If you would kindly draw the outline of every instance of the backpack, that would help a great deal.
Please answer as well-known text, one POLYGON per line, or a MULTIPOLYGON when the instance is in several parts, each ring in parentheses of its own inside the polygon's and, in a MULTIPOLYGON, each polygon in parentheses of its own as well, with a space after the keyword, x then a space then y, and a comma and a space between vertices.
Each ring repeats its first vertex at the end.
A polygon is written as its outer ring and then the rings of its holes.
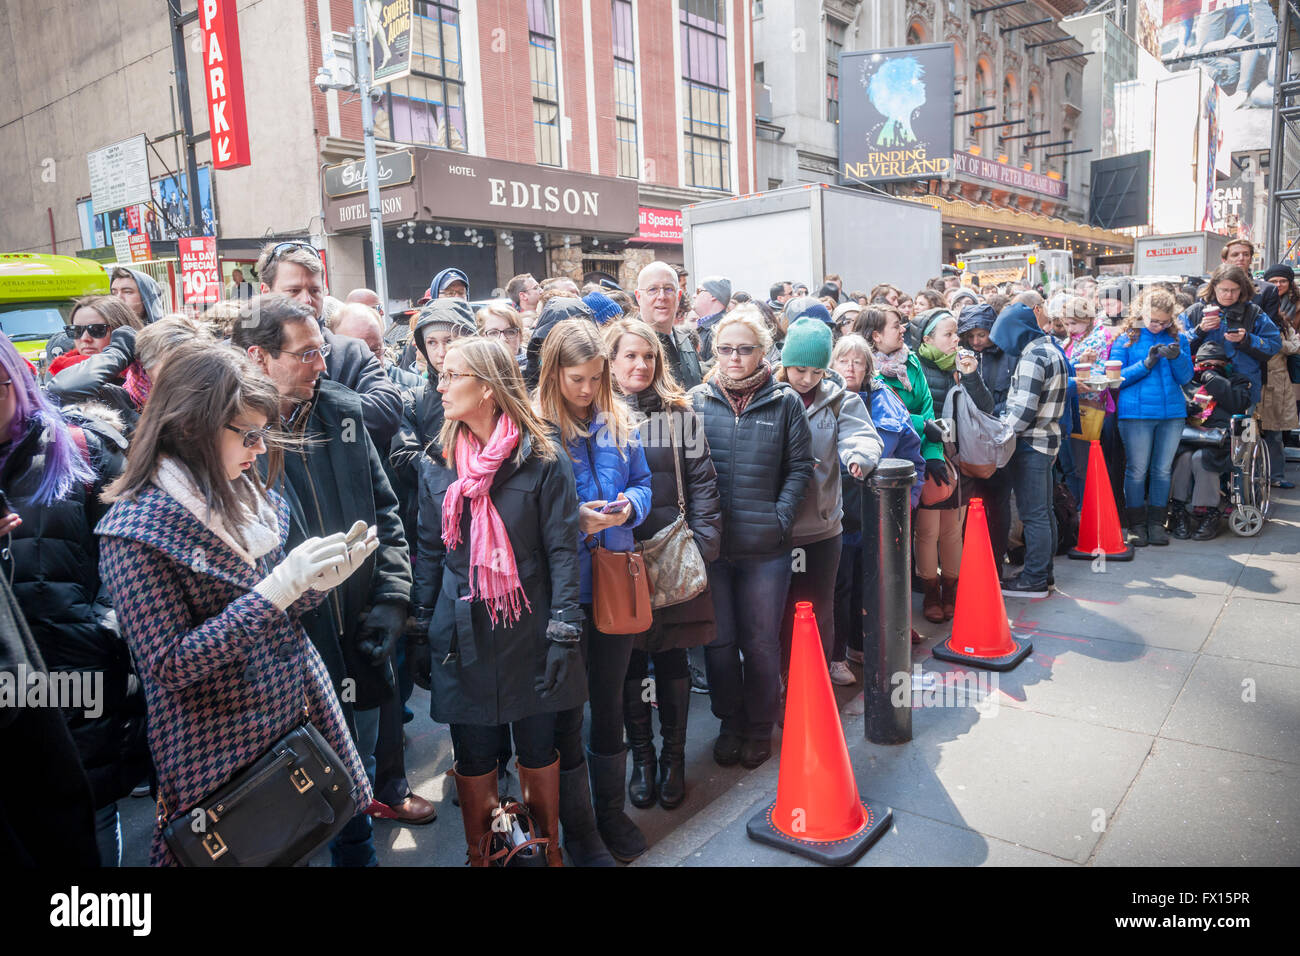
POLYGON ((953 421, 955 434, 952 442, 945 442, 945 454, 955 461, 962 474, 972 477, 986 479, 1010 461, 1016 446, 1015 433, 996 416, 984 412, 977 407, 962 385, 954 384, 945 398, 942 417, 953 421))

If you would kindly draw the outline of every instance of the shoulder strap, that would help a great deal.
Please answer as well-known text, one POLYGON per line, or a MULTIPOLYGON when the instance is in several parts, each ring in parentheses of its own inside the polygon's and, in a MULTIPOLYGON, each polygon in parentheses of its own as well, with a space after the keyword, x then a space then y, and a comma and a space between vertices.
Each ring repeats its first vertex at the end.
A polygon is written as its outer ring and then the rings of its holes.
MULTIPOLYGON (((673 413, 672 409, 666 409, 667 425, 675 472, 679 512, 682 518, 686 517, 683 480, 682 479, 681 468, 676 441, 673 413)), ((685 420, 684 413, 682 417, 684 427, 685 420)))

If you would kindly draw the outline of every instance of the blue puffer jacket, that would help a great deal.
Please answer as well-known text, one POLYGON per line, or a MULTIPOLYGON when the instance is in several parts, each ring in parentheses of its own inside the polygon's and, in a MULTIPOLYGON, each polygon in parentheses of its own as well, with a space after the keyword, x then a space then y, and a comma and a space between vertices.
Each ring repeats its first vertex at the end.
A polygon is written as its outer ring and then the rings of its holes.
POLYGON ((623 524, 612 527, 587 541, 588 536, 580 533, 579 550, 581 602, 588 605, 592 601, 591 578, 591 553, 597 545, 615 551, 631 551, 636 547, 632 529, 641 523, 650 511, 652 496, 650 470, 635 431, 632 435, 632 444, 620 452, 603 423, 593 435, 567 443, 566 449, 572 462, 579 502, 615 500, 621 491, 632 502, 630 515, 623 524))
POLYGON ((1109 358, 1123 363, 1121 384, 1117 400, 1117 414, 1120 419, 1180 419, 1186 416, 1186 400, 1181 387, 1192 379, 1193 367, 1190 340, 1186 333, 1175 334, 1168 328, 1154 335, 1144 327, 1132 345, 1127 334, 1122 334, 1113 342, 1109 358), (1152 346, 1169 346, 1176 342, 1180 347, 1180 354, 1176 359, 1158 358, 1153 369, 1148 370, 1144 362, 1152 346))

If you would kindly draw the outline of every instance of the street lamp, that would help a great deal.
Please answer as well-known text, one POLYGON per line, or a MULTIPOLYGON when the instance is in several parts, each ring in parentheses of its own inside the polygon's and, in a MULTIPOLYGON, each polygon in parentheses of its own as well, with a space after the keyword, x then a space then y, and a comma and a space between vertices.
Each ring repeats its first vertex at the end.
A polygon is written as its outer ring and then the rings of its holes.
POLYGON ((323 92, 329 90, 356 92, 360 95, 364 144, 364 157, 375 280, 375 290, 382 305, 387 310, 388 298, 382 213, 379 192, 377 161, 374 132, 373 102, 382 97, 382 90, 372 88, 369 58, 370 42, 364 0, 353 0, 353 17, 356 25, 347 32, 353 41, 355 70, 333 58, 322 65, 315 78, 315 85, 323 92))

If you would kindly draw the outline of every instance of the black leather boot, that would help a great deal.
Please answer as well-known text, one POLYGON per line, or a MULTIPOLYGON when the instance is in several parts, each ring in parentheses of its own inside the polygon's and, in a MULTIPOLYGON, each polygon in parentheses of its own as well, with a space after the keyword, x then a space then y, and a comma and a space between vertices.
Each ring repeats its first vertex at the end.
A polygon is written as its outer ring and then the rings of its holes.
POLYGON ((685 749, 690 699, 690 678, 678 678, 659 682, 657 689, 661 729, 663 744, 659 762, 659 802, 664 809, 674 809, 684 801, 686 792, 685 775, 685 749))
POLYGON ((625 730, 631 755, 632 770, 627 792, 631 803, 638 808, 648 808, 656 802, 656 757, 653 737, 652 708, 649 702, 643 699, 645 692, 642 680, 625 680, 623 690, 623 709, 625 730))
POLYGON ((1146 525, 1147 521, 1147 510, 1145 506, 1131 507, 1125 509, 1126 523, 1129 533, 1129 543, 1135 547, 1145 547, 1149 544, 1146 525))
POLYGON ((1153 546, 1167 546, 1170 540, 1165 528, 1168 512, 1168 507, 1155 508, 1151 506, 1148 510, 1146 527, 1149 544, 1153 546))
POLYGON ((1220 520, 1222 512, 1217 508, 1197 509, 1202 511, 1198 526, 1191 536, 1192 540, 1201 541, 1211 540, 1218 536, 1220 529, 1220 520))
POLYGON ((590 772, 597 827, 604 844, 615 858, 622 862, 630 862, 649 849, 646 839, 634 822, 624 812, 628 752, 625 747, 620 753, 609 755, 597 754, 588 749, 586 753, 590 772))
POLYGON ((1168 529, 1170 536, 1184 541, 1190 537, 1192 530, 1190 518, 1184 502, 1172 499, 1169 504, 1168 529))
POLYGON ((587 769, 585 763, 574 768, 559 773, 559 814, 562 827, 564 849, 568 852, 573 865, 580 867, 615 867, 617 863, 608 851, 597 830, 587 769))

